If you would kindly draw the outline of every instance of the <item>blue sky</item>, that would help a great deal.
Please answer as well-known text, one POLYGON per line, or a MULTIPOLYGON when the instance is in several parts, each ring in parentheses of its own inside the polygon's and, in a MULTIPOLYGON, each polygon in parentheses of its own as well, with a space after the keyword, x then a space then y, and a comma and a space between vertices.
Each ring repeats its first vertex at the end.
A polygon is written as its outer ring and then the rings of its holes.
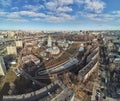
POLYGON ((111 29, 115 30, 120 29, 120 8, 119 3, 120 5, 120 0, 0 0, 0 29, 8 29, 15 30, 19 29, 26 30, 113 30, 111 29))

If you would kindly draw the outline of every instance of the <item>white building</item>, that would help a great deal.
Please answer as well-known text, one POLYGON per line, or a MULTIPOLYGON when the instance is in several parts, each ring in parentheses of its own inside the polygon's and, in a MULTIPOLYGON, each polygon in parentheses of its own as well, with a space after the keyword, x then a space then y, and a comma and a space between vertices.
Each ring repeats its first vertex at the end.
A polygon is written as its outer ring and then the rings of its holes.
POLYGON ((15 46, 8 46, 7 48, 7 52, 8 56, 9 54, 13 54, 17 55, 17 50, 15 46))
POLYGON ((6 73, 6 67, 2 56, 0 56, 0 75, 3 75, 3 77, 6 73))
POLYGON ((48 48, 46 51, 51 53, 49 54, 56 55, 60 53, 60 49, 56 46, 55 46, 51 48, 48 48))
POLYGON ((16 45, 16 47, 23 47, 23 42, 21 41, 15 41, 16 45))
POLYGON ((8 33, 8 37, 10 38, 14 37, 15 33, 16 32, 10 31, 8 33))
POLYGON ((49 34, 48 39, 47 46, 50 47, 52 47, 52 40, 50 35, 49 34))

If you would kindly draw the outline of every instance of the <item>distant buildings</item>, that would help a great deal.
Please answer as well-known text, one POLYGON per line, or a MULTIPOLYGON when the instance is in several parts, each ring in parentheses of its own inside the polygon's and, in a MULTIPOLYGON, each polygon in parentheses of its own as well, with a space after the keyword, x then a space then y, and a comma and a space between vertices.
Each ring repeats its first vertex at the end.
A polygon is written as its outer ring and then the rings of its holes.
POLYGON ((14 37, 15 33, 16 32, 10 31, 8 33, 8 37, 10 38, 14 37))
POLYGON ((108 56, 110 67, 111 70, 118 69, 120 68, 120 40, 118 34, 117 36, 113 34, 111 35, 107 35, 106 38, 107 42, 105 43, 107 43, 108 55, 108 56))
POLYGON ((17 55, 17 50, 15 46, 8 46, 7 49, 7 53, 8 55, 13 54, 17 55))
POLYGON ((6 73, 6 68, 3 57, 1 55, 0 57, 0 75, 3 75, 3 77, 6 73))
POLYGON ((109 52, 113 51, 116 52, 120 52, 120 41, 119 36, 111 35, 113 36, 106 36, 105 39, 107 46, 109 52))
POLYGON ((100 33, 96 32, 92 32, 93 35, 98 35, 100 33))

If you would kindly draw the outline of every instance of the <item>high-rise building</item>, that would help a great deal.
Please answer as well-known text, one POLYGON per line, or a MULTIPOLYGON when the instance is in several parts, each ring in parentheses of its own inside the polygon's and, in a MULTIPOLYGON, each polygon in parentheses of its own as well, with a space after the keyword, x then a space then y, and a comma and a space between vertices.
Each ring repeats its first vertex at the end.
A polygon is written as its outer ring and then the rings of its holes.
POLYGON ((50 47, 52 47, 52 40, 50 35, 49 34, 48 39, 47 46, 50 47))
POLYGON ((0 75, 3 75, 3 77, 6 73, 6 68, 3 57, 1 55, 0 57, 0 75))
POLYGON ((16 45, 16 47, 23 47, 23 42, 21 41, 15 41, 16 45))
POLYGON ((15 46, 8 46, 7 48, 7 52, 8 56, 9 54, 13 54, 17 55, 17 50, 15 46))

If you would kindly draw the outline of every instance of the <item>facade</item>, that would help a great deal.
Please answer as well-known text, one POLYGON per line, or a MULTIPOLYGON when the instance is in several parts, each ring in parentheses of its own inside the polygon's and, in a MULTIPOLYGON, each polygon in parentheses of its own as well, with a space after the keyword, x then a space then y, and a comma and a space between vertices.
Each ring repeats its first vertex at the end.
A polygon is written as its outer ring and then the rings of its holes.
POLYGON ((13 54, 17 55, 17 50, 15 46, 8 46, 7 49, 7 53, 8 55, 13 54))
POLYGON ((85 82, 90 76, 97 68, 98 66, 98 53, 95 54, 97 55, 94 55, 89 63, 79 71, 79 76, 80 82, 85 82))
POLYGON ((50 47, 52 47, 52 40, 50 35, 49 34, 48 39, 47 46, 50 47))
POLYGON ((21 41, 15 41, 16 47, 23 47, 23 42, 21 41))
POLYGON ((8 33, 8 37, 10 38, 14 37, 15 33, 16 32, 11 31, 9 32, 8 33))
POLYGON ((3 57, 1 55, 0 57, 0 75, 3 75, 3 77, 6 73, 6 68, 3 57))

